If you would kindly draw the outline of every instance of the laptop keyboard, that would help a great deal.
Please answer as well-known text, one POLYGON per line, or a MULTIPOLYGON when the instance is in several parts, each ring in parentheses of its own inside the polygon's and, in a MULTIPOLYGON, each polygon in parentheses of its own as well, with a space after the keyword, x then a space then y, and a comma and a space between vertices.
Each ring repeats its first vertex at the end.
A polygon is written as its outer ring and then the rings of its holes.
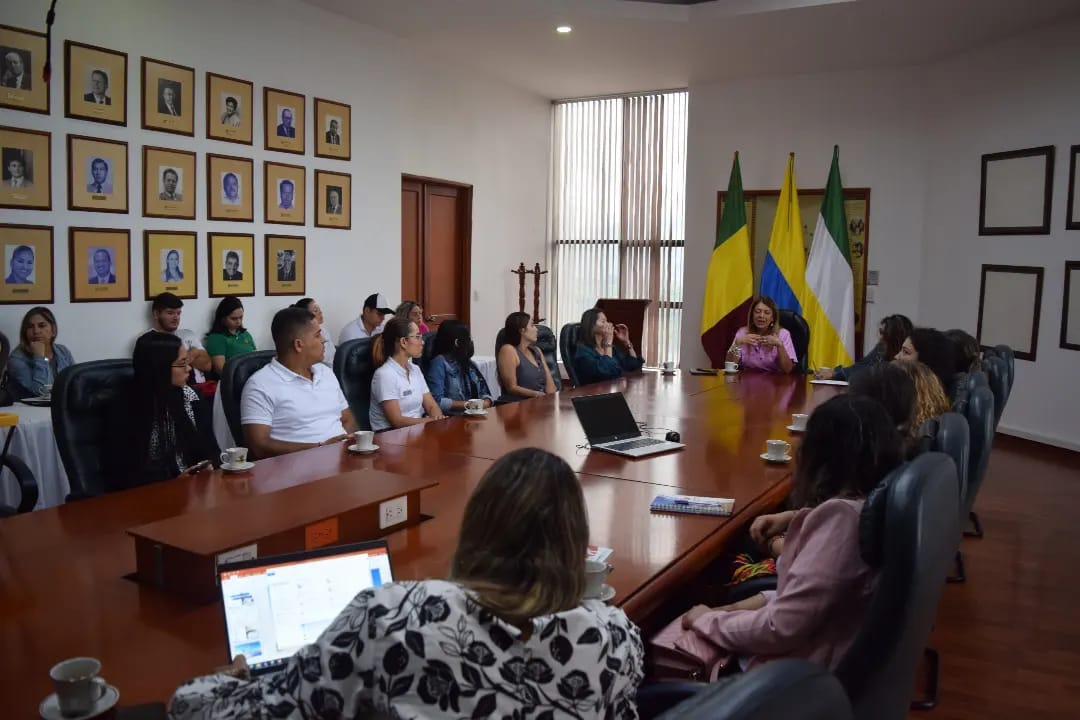
POLYGON ((665 443, 667 441, 651 438, 640 438, 632 440, 613 444, 606 445, 605 448, 613 450, 626 451, 665 443))

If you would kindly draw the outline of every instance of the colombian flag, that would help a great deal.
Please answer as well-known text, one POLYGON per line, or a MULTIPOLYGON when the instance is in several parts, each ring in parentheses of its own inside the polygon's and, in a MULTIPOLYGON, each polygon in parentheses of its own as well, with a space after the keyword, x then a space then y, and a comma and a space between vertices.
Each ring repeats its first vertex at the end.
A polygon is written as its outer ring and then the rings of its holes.
POLYGON ((801 217, 799 208, 794 169, 794 152, 789 159, 770 238, 768 252, 762 272, 760 294, 770 296, 780 309, 788 309, 802 315, 806 294, 806 264, 801 217))

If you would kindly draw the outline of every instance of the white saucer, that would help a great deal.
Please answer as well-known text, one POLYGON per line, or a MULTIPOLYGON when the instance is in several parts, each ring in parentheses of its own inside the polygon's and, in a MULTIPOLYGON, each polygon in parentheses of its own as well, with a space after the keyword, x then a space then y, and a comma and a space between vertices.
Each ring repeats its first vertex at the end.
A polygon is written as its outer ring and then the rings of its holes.
POLYGON ((221 465, 221 469, 226 472, 234 472, 232 473, 246 472, 250 470, 255 466, 255 462, 245 461, 246 462, 233 464, 231 463, 224 463, 221 465))
POLYGON ((762 453, 759 457, 764 460, 768 462, 779 463, 785 463, 789 462, 793 459, 790 455, 786 455, 781 458, 775 458, 770 456, 766 453, 762 453))
POLYGON ((678 372, 674 370, 667 371, 661 370, 661 374, 665 376, 675 376, 678 372))
POLYGON ((465 415, 472 416, 485 416, 489 413, 486 409, 474 410, 476 409, 468 410, 463 411, 465 415))
POLYGON ((800 428, 794 425, 789 425, 785 428, 792 432, 801 433, 806 431, 805 426, 800 428))
POLYGON ((729 370, 725 368, 723 371, 726 374, 736 374, 740 371, 737 369, 733 370, 729 370))
POLYGON ((379 446, 374 444, 367 448, 361 448, 354 444, 347 447, 350 452, 358 454, 364 454, 364 455, 373 453, 379 449, 379 446))
POLYGON ((99 716, 114 707, 118 701, 121 693, 114 686, 105 685, 105 691, 95 704, 89 713, 76 716, 67 716, 62 714, 59 707, 58 699, 55 693, 48 696, 39 706, 39 715, 46 720, 85 720, 99 716))
POLYGON ((598 596, 585 598, 588 599, 598 600, 602 602, 607 602, 614 598, 616 594, 615 588, 605 583, 601 587, 599 595, 598 596))

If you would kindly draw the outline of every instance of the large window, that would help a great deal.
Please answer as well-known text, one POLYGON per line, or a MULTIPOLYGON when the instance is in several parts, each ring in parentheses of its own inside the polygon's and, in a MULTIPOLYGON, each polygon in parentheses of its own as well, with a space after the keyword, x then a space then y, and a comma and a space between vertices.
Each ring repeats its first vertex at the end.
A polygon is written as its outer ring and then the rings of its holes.
POLYGON ((685 239, 685 191, 687 116, 687 92, 678 91, 633 96, 559 102, 554 105, 553 172, 553 199, 551 211, 552 325, 556 332, 565 323, 574 321, 599 298, 649 298, 641 349, 650 367, 669 360, 678 364, 683 301, 682 287, 685 239))

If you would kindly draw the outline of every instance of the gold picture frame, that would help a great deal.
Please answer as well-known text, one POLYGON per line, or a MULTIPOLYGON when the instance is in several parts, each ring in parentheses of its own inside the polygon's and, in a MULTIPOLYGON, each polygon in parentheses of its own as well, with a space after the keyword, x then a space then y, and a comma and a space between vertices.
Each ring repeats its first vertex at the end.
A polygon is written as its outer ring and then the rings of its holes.
POLYGON ((68 152, 68 209, 96 212, 127 213, 129 209, 128 202, 128 144, 124 142, 69 134, 67 138, 68 152))
POLYGON ((315 170, 315 225, 319 227, 339 229, 351 229, 351 174, 315 170), (338 197, 337 205, 333 204, 335 191, 338 197))
POLYGON ((248 222, 253 220, 253 161, 249 158, 211 154, 207 154, 207 210, 209 220, 248 222))
POLYGON ((300 166, 264 161, 264 222, 291 225, 306 225, 306 168, 300 166))
POLYGON ((210 297, 235 296, 239 297, 254 296, 254 234, 218 233, 207 233, 207 265, 209 281, 210 297))
POLYGON ((266 296, 306 295, 306 241, 304 236, 265 234, 266 296))
POLYGON ((52 304, 54 298, 53 228, 49 226, 10 224, 0 224, 0 248, 3 252, 3 273, 0 277, 0 304, 52 304))
POLYGON ((196 213, 197 182, 196 173, 196 153, 168 148, 149 146, 143 146, 142 162, 143 212, 144 217, 185 219, 194 221, 196 213))
POLYGON ((151 300, 162 292, 170 292, 183 299, 193 299, 198 297, 198 266, 197 233, 193 231, 145 230, 143 239, 144 261, 144 280, 145 300, 151 300))
POLYGON ((0 126, 0 156, 2 160, 2 172, 0 182, 0 208, 51 210, 51 133, 14 127, 0 126))
POLYGON ((127 53, 69 40, 65 42, 65 117, 74 118, 123 126, 127 126, 127 53))
POLYGON ((126 229, 71 227, 69 231, 69 266, 71 302, 111 302, 130 301, 130 231, 126 229))
POLYGON ((315 156, 325 158, 347 160, 351 160, 351 105, 319 98, 314 98, 315 133, 315 156))
POLYGON ((207 138, 229 142, 249 145, 253 145, 253 83, 237 78, 206 72, 206 132, 207 138))
POLYGON ((306 151, 306 99, 304 95, 277 89, 264 87, 264 122, 265 149, 303 155, 306 151))
POLYGON ((44 66, 47 59, 48 46, 45 34, 21 28, 0 24, 0 106, 30 112, 49 114, 51 106, 50 101, 49 85, 42 80, 44 66))
POLYGON ((143 129, 152 130, 188 136, 194 136, 194 119, 195 73, 194 68, 142 56, 141 63, 142 108, 141 115, 143 129))

